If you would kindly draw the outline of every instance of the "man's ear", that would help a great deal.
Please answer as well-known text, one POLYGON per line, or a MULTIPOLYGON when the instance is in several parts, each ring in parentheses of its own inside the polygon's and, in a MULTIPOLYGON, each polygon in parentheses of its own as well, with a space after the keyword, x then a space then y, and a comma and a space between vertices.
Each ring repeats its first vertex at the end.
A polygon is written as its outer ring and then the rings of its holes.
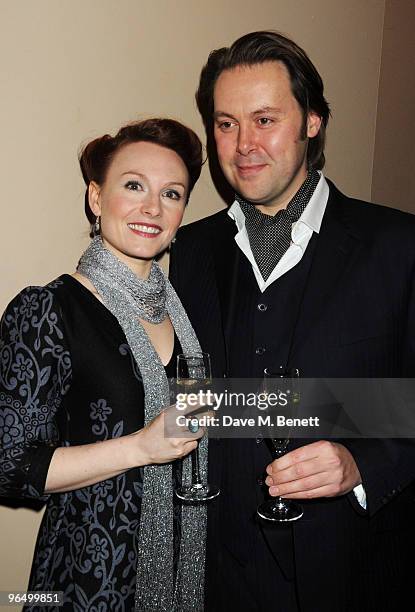
POLYGON ((97 217, 101 216, 101 210, 100 193, 100 189, 99 185, 95 182, 91 181, 88 187, 88 195, 89 205, 93 214, 97 217))
POLYGON ((307 125, 307 138, 311 138, 315 137, 318 133, 322 122, 322 118, 318 114, 313 111, 308 112, 307 125))

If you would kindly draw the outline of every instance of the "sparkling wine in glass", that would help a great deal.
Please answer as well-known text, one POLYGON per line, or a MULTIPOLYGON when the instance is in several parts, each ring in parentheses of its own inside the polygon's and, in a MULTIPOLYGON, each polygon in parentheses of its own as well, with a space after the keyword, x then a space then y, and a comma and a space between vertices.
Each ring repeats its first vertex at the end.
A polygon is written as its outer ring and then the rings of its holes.
MULTIPOLYGON (((183 393, 193 392, 193 390, 207 389, 211 383, 212 379, 210 357, 208 353, 202 352, 191 354, 179 354, 177 357, 177 384, 183 393)), ((201 502, 210 500, 218 496, 220 492, 218 488, 202 482, 199 463, 199 450, 197 448, 191 452, 191 483, 187 485, 183 485, 175 490, 176 496, 183 501, 188 502, 201 502)))
MULTIPOLYGON (((257 513, 261 518, 269 521, 282 522, 289 522, 297 520, 303 516, 303 509, 301 505, 292 500, 280 498, 279 496, 264 502, 258 506, 257 513)), ((285 380, 290 387, 288 397, 288 407, 294 412, 298 403, 300 398, 298 390, 295 387, 295 380, 299 378, 299 370, 294 368, 281 372, 271 372, 267 369, 264 370, 263 393, 269 393, 275 385, 275 379, 285 380)), ((264 440, 271 452, 272 458, 274 460, 284 455, 287 449, 289 442, 289 433, 287 430, 282 438, 270 437, 264 440)))

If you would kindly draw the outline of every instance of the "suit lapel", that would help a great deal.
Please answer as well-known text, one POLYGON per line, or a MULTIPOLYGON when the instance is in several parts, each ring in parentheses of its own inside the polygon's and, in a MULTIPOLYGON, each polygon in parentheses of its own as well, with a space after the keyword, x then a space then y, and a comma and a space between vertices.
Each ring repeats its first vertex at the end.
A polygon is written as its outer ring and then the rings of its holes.
POLYGON ((293 356, 298 352, 310 333, 324 313, 342 281, 343 275, 352 263, 362 244, 362 239, 358 232, 349 226, 347 218, 347 205, 348 201, 330 182, 330 194, 319 235, 314 256, 295 327, 289 359, 293 362, 293 356))

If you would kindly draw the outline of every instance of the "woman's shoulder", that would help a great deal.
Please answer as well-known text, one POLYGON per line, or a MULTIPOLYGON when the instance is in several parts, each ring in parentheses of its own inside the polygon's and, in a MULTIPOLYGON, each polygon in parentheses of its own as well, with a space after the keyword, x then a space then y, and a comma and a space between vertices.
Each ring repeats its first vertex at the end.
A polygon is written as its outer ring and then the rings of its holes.
POLYGON ((32 304, 37 308, 39 301, 49 300, 57 304, 65 302, 66 297, 72 295, 77 296, 81 284, 72 275, 65 273, 42 286, 34 285, 29 285, 22 289, 10 302, 7 309, 20 304, 22 306, 32 304))
POLYGON ((24 288, 9 302, 1 318, 1 337, 18 333, 28 336, 36 329, 36 334, 56 334, 57 338, 61 339, 63 335, 63 324, 64 314, 68 301, 66 297, 71 290, 71 277, 65 273, 43 286, 31 285, 24 288))
POLYGON ((5 310, 5 315, 14 313, 31 317, 36 312, 43 308, 48 303, 57 305, 59 290, 65 283, 65 277, 68 275, 62 275, 43 286, 31 285, 25 287, 16 295, 11 300, 5 310))
POLYGON ((23 384, 28 388, 23 392, 27 395, 29 389, 34 394, 36 388, 42 388, 50 381, 57 384, 62 384, 62 388, 66 388, 70 376, 71 364, 69 349, 65 334, 65 329, 60 304, 56 294, 61 282, 60 277, 44 286, 29 286, 24 288, 11 300, 2 317, 0 327, 0 387, 4 386, 8 391, 19 388, 23 384), (52 372, 58 372, 56 380, 52 380, 52 372))
POLYGON ((13 330, 19 330, 26 335, 31 333, 42 334, 49 338, 51 332, 60 341, 64 335, 69 346, 72 339, 99 327, 99 321, 107 328, 111 325, 115 325, 117 334, 119 334, 119 324, 113 316, 92 292, 85 283, 81 283, 75 275, 63 274, 43 286, 28 286, 21 290, 11 301, 3 314, 0 331, 3 338, 13 330))

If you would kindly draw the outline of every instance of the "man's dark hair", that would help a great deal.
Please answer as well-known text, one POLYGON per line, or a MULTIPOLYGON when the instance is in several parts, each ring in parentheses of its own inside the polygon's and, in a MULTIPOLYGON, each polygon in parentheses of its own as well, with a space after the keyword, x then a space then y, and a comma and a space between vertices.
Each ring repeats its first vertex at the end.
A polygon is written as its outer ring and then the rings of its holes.
POLYGON ((247 34, 235 41, 231 46, 215 50, 210 53, 207 63, 202 70, 199 85, 196 94, 196 101, 204 123, 209 142, 212 138, 214 105, 213 100, 213 94, 216 81, 222 72, 239 66, 249 66, 271 61, 279 61, 283 63, 289 72, 292 92, 303 112, 303 123, 302 138, 306 137, 307 118, 309 111, 313 111, 323 120, 318 134, 309 141, 307 155, 308 163, 317 169, 323 168, 325 161, 324 151, 325 141, 325 131, 330 113, 329 106, 323 94, 324 88, 322 80, 315 67, 305 52, 291 40, 277 32, 271 31, 259 31, 247 34))

